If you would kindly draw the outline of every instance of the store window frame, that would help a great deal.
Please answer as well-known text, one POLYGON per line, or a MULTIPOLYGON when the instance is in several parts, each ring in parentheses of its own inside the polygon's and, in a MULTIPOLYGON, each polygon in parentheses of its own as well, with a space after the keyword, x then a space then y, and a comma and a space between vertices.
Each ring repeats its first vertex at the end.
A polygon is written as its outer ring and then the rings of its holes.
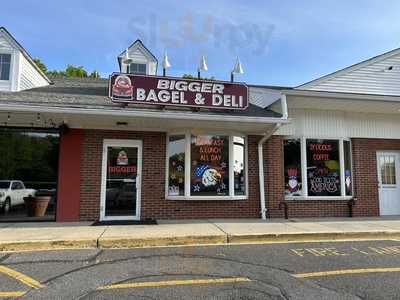
MULTIPOLYGON (((353 164, 352 143, 350 138, 344 138, 332 137, 328 136, 324 137, 318 136, 288 136, 284 138, 285 140, 296 139, 300 140, 301 154, 301 169, 302 191, 302 196, 295 196, 285 195, 285 200, 349 200, 354 198, 354 168, 353 164), (307 168, 308 164, 307 157, 307 140, 335 140, 339 142, 339 156, 340 174, 340 178, 341 196, 308 196, 308 179, 307 168), (344 141, 348 141, 350 145, 350 155, 351 177, 351 181, 352 195, 346 195, 345 182, 345 176, 344 141)), ((285 163, 283 163, 283 168, 285 168, 285 163)))
POLYGON ((8 56, 10 60, 8 64, 8 68, 7 79, 2 79, 2 75, 5 75, 1 72, 3 72, 3 60, 1 57, 0 62, 0 82, 8 82, 10 81, 12 76, 13 60, 13 53, 11 52, 5 51, 1 51, 0 54, 0 56, 8 56))
POLYGON ((225 200, 247 200, 249 192, 248 171, 248 139, 246 135, 235 132, 222 132, 206 131, 202 132, 186 131, 168 132, 166 139, 166 166, 165 189, 165 198, 168 200, 212 200, 216 201, 225 200), (216 136, 227 136, 229 139, 229 196, 220 196, 216 195, 210 196, 192 196, 191 193, 191 139, 193 135, 195 136, 199 135, 216 136), (184 184, 185 188, 183 196, 169 196, 169 140, 170 136, 180 136, 185 135, 185 171, 184 184), (233 151, 234 145, 233 139, 235 136, 243 138, 245 145, 244 157, 245 179, 245 195, 235 195, 234 184, 234 155, 233 151))
POLYGON ((130 63, 127 68, 128 68, 128 72, 126 72, 130 74, 141 75, 146 75, 147 73, 148 67, 146 62, 132 62, 134 63, 130 63), (141 70, 139 69, 143 68, 144 66, 144 71, 143 69, 141 70))
MULTIPOLYGON (((57 175, 55 179, 55 186, 56 194, 55 192, 54 212, 52 217, 45 220, 47 222, 56 222, 58 218, 58 211, 57 207, 58 199, 58 193, 60 184, 59 179, 59 171, 60 155, 61 147, 60 149, 61 140, 63 132, 60 128, 40 127, 13 126, 0 126, 0 130, 21 133, 27 133, 25 132, 34 133, 39 133, 56 134, 58 138, 58 146, 56 149, 58 156, 57 170, 56 171, 57 175)), ((25 217, 21 218, 17 217, 12 217, 4 219, 0 219, 0 223, 6 223, 15 222, 13 223, 27 222, 25 217)), ((31 219, 30 222, 43 222, 43 220, 37 220, 31 219)))

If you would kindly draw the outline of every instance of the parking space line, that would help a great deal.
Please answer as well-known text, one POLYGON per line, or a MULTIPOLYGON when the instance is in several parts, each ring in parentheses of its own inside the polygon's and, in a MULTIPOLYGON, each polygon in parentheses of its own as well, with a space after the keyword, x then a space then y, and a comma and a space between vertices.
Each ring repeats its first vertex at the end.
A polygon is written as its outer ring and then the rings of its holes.
POLYGON ((225 278, 203 279, 199 279, 177 280, 161 281, 143 282, 139 282, 119 284, 115 284, 103 286, 98 288, 98 290, 120 289, 133 288, 156 287, 174 286, 181 285, 191 285, 214 284, 224 284, 231 283, 250 282, 251 280, 245 277, 236 277, 234 278, 225 278))
POLYGON ((21 291, 11 291, 9 292, 0 292, 0 298, 7 298, 22 297, 27 292, 21 291))
POLYGON ((6 274, 7 275, 17 280, 26 285, 35 289, 43 288, 44 287, 41 283, 30 277, 26 275, 12 269, 4 266, 0 266, 0 273, 6 274))
POLYGON ((398 268, 375 268, 353 269, 347 269, 328 271, 317 272, 303 273, 293 274, 294 277, 299 278, 323 277, 328 276, 345 275, 350 274, 354 274, 375 273, 387 273, 400 272, 400 268, 396 267, 398 268))

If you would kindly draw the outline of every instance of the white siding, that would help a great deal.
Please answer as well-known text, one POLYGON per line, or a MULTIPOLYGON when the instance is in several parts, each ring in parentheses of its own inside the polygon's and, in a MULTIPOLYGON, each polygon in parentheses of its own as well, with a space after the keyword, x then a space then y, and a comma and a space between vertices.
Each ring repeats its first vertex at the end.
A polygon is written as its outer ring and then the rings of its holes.
POLYGON ((291 124, 284 125, 274 134, 279 135, 317 137, 327 137, 336 138, 340 137, 361 138, 377 138, 400 139, 400 117, 396 114, 385 114, 363 113, 323 110, 305 110, 298 109, 289 111, 289 115, 292 121, 291 124))
POLYGON ((149 62, 147 58, 141 50, 136 47, 133 48, 129 49, 128 53, 130 58, 132 58, 135 62, 140 63, 140 62, 145 63, 149 62))
POLYGON ((21 59, 21 68, 20 83, 20 87, 19 85, 20 90, 24 90, 48 85, 48 83, 37 70, 33 66, 23 55, 20 55, 21 59))
POLYGON ((1 32, 0 33, 0 51, 5 49, 8 50, 14 50, 14 49, 9 42, 1 32))
POLYGON ((371 94, 392 95, 396 95, 400 96, 400 55, 399 51, 395 51, 393 55, 386 57, 384 54, 383 57, 371 60, 338 72, 305 85, 299 87, 299 89, 320 91, 341 92, 371 94))

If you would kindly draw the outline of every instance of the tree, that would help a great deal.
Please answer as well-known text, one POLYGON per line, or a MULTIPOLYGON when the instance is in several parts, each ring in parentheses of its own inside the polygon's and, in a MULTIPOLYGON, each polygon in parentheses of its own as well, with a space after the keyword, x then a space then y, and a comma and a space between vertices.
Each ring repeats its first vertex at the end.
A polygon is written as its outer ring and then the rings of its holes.
POLYGON ((78 67, 69 64, 65 70, 67 78, 68 77, 88 77, 88 74, 86 70, 84 70, 83 66, 78 66, 78 67))
MULTIPOLYGON (((182 78, 187 79, 198 79, 198 77, 196 76, 194 76, 190 74, 183 74, 182 78)), ((208 78, 206 77, 200 77, 200 80, 215 80, 215 78, 216 77, 212 76, 208 78)))
POLYGON ((100 73, 98 71, 94 70, 94 71, 91 72, 93 73, 90 73, 89 77, 94 78, 100 78, 100 73))
POLYGON ((83 77, 100 78, 100 74, 97 70, 93 70, 89 75, 88 73, 83 66, 76 66, 72 64, 68 64, 65 70, 50 70, 49 72, 46 66, 40 59, 36 58, 32 60, 35 62, 35 63, 46 75, 54 77, 78 77, 82 78, 83 77))
POLYGON ((32 60, 34 61, 34 62, 41 71, 46 74, 47 72, 47 68, 45 64, 38 58, 36 58, 32 60))

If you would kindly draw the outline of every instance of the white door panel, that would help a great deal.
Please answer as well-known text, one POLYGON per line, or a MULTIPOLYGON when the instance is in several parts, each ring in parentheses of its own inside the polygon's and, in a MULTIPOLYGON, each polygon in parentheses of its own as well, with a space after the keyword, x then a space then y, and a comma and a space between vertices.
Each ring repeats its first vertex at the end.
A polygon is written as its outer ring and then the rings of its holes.
POLYGON ((100 220, 140 220, 141 175, 142 155, 142 141, 136 140, 104 140, 103 147, 102 185, 101 192, 100 220))
POLYGON ((400 215, 400 152, 387 151, 383 152, 377 152, 377 165, 379 188, 380 215, 400 215))

